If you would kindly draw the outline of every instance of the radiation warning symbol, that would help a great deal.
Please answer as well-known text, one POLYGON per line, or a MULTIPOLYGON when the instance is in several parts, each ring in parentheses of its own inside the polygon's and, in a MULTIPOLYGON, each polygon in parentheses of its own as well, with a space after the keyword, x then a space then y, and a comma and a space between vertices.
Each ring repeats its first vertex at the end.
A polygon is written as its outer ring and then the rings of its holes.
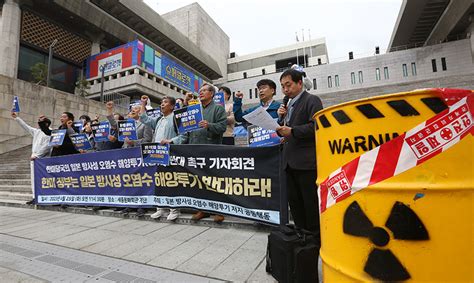
POLYGON ((387 227, 393 234, 394 239, 414 241, 429 240, 428 232, 422 222, 413 210, 401 202, 396 202, 393 206, 384 227, 378 227, 374 225, 362 210, 358 203, 354 201, 347 208, 344 215, 343 228, 343 232, 349 235, 368 238, 375 246, 371 251, 365 264, 364 271, 374 278, 385 281, 398 281, 410 279, 410 274, 390 249, 380 249, 390 242, 390 236, 386 229, 387 227))

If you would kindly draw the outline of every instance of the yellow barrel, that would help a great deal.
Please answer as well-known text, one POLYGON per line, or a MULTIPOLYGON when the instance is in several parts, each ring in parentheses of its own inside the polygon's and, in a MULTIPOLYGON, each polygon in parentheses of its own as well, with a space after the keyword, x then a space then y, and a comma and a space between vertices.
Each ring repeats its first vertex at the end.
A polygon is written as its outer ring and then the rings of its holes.
MULTIPOLYGON (((323 264, 323 282, 376 281, 474 282, 474 197, 474 170, 473 166, 474 146, 472 131, 454 145, 420 164, 399 174, 369 186, 327 208, 320 216, 322 245, 320 253, 323 264)), ((317 124, 316 143, 318 176, 317 183, 321 184, 334 171, 367 152, 401 135, 448 108, 440 96, 455 92, 462 94, 462 90, 424 89, 414 91, 374 97, 350 102, 327 108, 315 114, 314 118, 317 124)), ((465 95, 472 96, 472 91, 465 91, 465 95)))

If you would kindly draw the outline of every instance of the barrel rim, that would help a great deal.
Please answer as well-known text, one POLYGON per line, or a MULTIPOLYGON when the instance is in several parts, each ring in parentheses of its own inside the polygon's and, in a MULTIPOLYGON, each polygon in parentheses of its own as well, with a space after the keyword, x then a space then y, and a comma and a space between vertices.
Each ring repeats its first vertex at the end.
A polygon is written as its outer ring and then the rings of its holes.
POLYGON ((313 116, 313 120, 325 113, 341 108, 351 105, 358 104, 366 102, 371 102, 375 100, 386 100, 386 99, 409 95, 410 96, 424 94, 435 94, 443 91, 443 88, 424 88, 420 89, 416 89, 411 91, 401 92, 390 94, 385 94, 353 100, 346 102, 334 105, 323 109, 317 112, 313 116))

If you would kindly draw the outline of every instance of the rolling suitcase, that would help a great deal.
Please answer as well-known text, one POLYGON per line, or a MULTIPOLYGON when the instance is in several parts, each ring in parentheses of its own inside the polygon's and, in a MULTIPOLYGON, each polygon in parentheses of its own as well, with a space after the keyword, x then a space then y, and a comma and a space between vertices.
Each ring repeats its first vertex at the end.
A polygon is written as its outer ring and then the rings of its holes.
POLYGON ((266 271, 272 275, 278 282, 318 282, 318 267, 319 245, 316 241, 316 237, 310 232, 298 229, 290 225, 286 226, 282 226, 278 229, 272 231, 268 237, 267 253, 266 260, 266 271))

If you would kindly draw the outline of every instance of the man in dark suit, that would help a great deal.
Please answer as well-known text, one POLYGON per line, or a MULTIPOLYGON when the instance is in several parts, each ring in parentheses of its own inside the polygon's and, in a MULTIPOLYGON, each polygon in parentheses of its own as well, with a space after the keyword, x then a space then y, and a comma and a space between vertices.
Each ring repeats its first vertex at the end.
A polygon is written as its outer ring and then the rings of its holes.
POLYGON ((287 105, 282 104, 278 110, 281 126, 277 128, 278 135, 284 137, 283 156, 283 167, 286 173, 287 183, 288 200, 295 224, 299 227, 315 233, 319 239, 319 224, 318 201, 316 181, 316 163, 315 132, 314 123, 312 118, 315 113, 323 108, 320 98, 307 92, 303 88, 303 79, 304 73, 294 69, 288 69, 280 77, 281 88, 285 96, 289 98, 287 105))

